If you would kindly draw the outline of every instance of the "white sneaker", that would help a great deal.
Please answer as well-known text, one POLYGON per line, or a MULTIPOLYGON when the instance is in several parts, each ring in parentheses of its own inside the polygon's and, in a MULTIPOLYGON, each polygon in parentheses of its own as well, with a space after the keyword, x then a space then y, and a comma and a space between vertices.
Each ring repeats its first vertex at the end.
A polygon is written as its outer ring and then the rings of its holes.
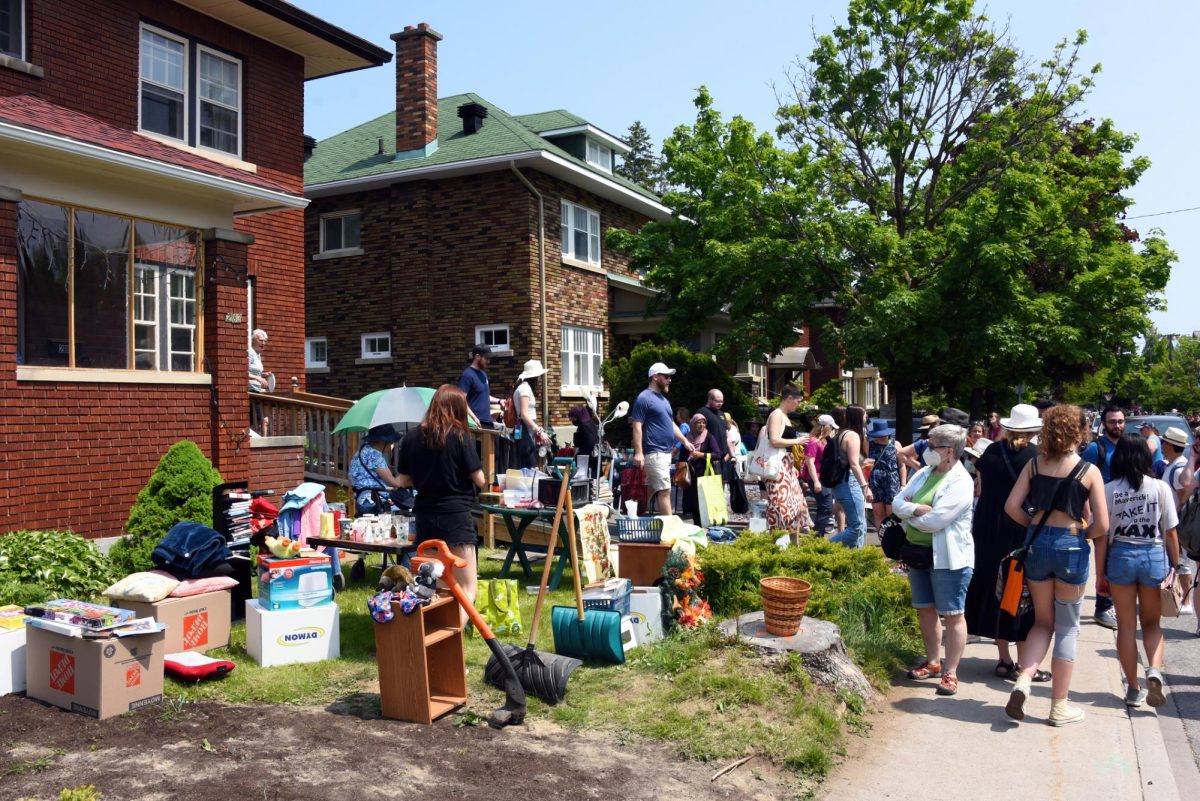
POLYGON ((1190 615, 1194 614, 1194 608, 1193 603, 1189 601, 1188 603, 1181 605, 1179 612, 1180 615, 1190 615))

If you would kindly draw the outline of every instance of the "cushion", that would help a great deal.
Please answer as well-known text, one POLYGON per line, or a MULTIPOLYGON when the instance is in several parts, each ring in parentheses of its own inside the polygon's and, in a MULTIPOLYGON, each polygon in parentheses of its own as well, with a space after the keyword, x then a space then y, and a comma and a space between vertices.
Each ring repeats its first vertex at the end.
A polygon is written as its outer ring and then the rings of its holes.
POLYGON ((170 597, 180 597, 196 595, 210 592, 226 590, 239 585, 238 580, 228 576, 214 576, 216 577, 187 579, 179 583, 170 593, 170 597))
POLYGON ((150 603, 155 603, 169 596, 180 582, 168 573, 157 570, 152 571, 133 573, 118 581, 102 593, 107 598, 150 603))
POLYGON ((164 656, 164 668, 167 673, 182 679, 198 681, 207 678, 217 678, 225 676, 235 668, 235 663, 228 660, 216 659, 194 652, 181 652, 164 656))

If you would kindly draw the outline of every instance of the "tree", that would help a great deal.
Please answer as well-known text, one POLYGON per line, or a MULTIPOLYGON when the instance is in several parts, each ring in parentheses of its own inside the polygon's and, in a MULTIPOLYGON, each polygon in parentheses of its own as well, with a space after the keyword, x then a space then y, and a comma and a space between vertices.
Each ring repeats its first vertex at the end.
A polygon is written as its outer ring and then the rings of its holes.
MULTIPOLYGON (((610 393, 609 410, 622 400, 632 405, 638 395, 648 385, 648 369, 656 362, 662 361, 677 371, 667 397, 674 408, 685 407, 691 414, 707 403, 707 394, 710 389, 721 389, 725 399, 723 410, 740 423, 757 416, 757 407, 740 385, 707 354, 692 352, 677 344, 659 345, 648 341, 635 346, 627 358, 614 362, 605 362, 602 366, 604 382, 610 393)), ((624 443, 631 442, 627 417, 606 427, 606 437, 613 442, 624 443)))
POLYGON ((1174 258, 1160 237, 1152 236, 1135 251, 1136 235, 1118 221, 1130 202, 1124 194, 1149 164, 1129 157, 1134 141, 1109 123, 1077 120, 1094 72, 1078 74, 1078 52, 1086 36, 1060 44, 1041 66, 1029 66, 1003 29, 997 29, 966 0, 850 0, 846 23, 818 39, 812 54, 792 71, 779 113, 784 149, 737 117, 725 124, 702 88, 695 125, 679 127, 664 144, 666 178, 675 189, 663 198, 682 219, 648 224, 639 235, 609 235, 663 292, 669 333, 682 336, 713 311, 726 307, 736 329, 726 343, 756 356, 791 343, 791 325, 822 323, 812 306, 828 299, 843 310, 824 331, 850 360, 877 364, 892 388, 901 438, 910 434, 913 390, 926 390, 952 398, 1019 383, 1059 386, 1085 372, 1112 364, 1147 322, 1174 258))
POLYGON ((626 143, 632 148, 622 159, 621 163, 614 170, 617 174, 655 193, 661 193, 661 166, 659 158, 654 155, 649 134, 640 121, 636 120, 629 127, 626 137, 626 143))

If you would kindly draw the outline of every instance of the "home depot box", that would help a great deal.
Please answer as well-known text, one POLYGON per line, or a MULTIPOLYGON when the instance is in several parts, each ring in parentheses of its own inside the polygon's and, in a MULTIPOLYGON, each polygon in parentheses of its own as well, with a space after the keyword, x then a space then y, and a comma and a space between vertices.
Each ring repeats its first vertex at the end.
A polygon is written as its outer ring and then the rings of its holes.
POLYGON ((104 719, 145 706, 161 702, 164 676, 163 658, 166 633, 162 631, 119 638, 91 639, 76 638, 28 625, 26 629, 26 690, 29 697, 96 718, 104 719))
POLYGON ((26 687, 26 646, 27 638, 25 626, 17 629, 0 628, 0 695, 24 691, 26 687))
POLYGON ((177 653, 187 651, 205 652, 213 648, 224 647, 229 645, 231 613, 231 595, 228 589, 184 597, 169 597, 154 603, 148 603, 115 599, 111 601, 114 606, 134 611, 138 618, 150 617, 167 626, 164 653, 177 653))
POLYGON ((285 558, 258 556, 259 570, 258 599, 261 609, 273 611, 311 608, 332 603, 333 595, 331 561, 329 555, 318 554, 306 556, 285 558))
POLYGON ((269 666, 315 662, 337 658, 340 654, 339 608, 335 602, 311 608, 266 611, 257 600, 246 601, 246 650, 259 666, 269 666))

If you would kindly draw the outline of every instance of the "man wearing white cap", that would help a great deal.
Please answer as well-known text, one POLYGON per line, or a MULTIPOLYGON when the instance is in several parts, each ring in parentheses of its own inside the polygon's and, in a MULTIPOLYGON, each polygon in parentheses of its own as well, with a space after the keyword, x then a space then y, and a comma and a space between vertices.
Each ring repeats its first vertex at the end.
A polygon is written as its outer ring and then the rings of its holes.
POLYGON ((671 515, 670 492, 671 483, 670 458, 674 443, 678 442, 685 453, 691 454, 695 449, 674 422, 670 402, 665 398, 676 370, 669 368, 662 362, 656 362, 648 370, 649 383, 636 400, 630 415, 634 448, 634 464, 645 469, 647 489, 656 496, 658 515, 671 515))
MULTIPOLYGON (((1194 466, 1189 465, 1189 454, 1188 441, 1188 433, 1182 427, 1170 426, 1161 437, 1163 454, 1168 464, 1164 472, 1163 479, 1171 489, 1176 499, 1176 507, 1178 511, 1191 495, 1193 490, 1194 466)), ((1177 572, 1180 581, 1184 582, 1186 595, 1180 610, 1181 614, 1191 614, 1194 609, 1192 594, 1192 582, 1193 566, 1186 553, 1181 553, 1177 572)))

